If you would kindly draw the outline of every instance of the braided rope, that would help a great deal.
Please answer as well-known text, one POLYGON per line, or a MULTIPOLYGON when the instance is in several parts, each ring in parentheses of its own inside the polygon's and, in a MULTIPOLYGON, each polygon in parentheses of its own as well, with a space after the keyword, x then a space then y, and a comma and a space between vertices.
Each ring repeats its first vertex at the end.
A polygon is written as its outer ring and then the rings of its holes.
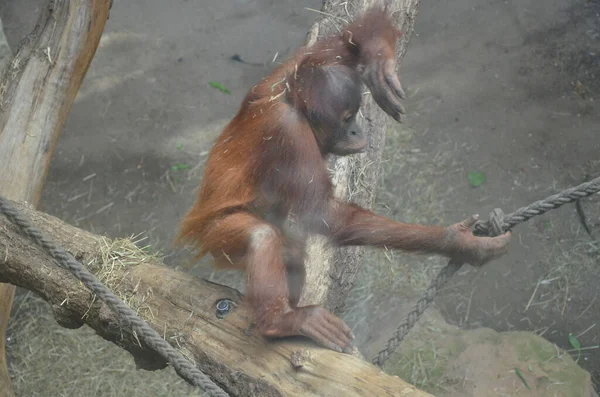
MULTIPOLYGON (((530 219, 535 216, 540 215, 550 210, 555 209, 561 206, 591 195, 600 191, 600 176, 588 182, 579 185, 575 187, 564 190, 557 194, 550 196, 545 199, 537 201, 528 206, 520 208, 514 212, 505 216, 504 221, 501 227, 504 231, 512 229, 515 226, 530 219)), ((489 235, 490 227, 490 221, 478 221, 474 227, 474 232, 479 235, 489 235)))
MULTIPOLYGON (((535 202, 528 206, 523 207, 508 215, 504 215, 501 209, 496 209, 491 213, 489 221, 478 221, 473 228, 476 235, 498 236, 517 225, 545 212, 594 194, 600 191, 600 176, 590 181, 535 202)), ((438 274, 428 287, 426 291, 418 301, 414 308, 399 325, 385 345, 372 359, 373 365, 382 366, 412 329, 440 290, 462 265, 451 260, 438 274)))
POLYGON ((130 308, 117 297, 105 286, 84 266, 71 255, 58 247, 54 242, 46 237, 38 230, 4 197, 0 196, 0 213, 17 226, 27 236, 40 246, 57 261, 59 266, 69 271, 91 291, 110 307, 122 320, 131 325, 136 332, 147 345, 159 354, 171 364, 179 375, 193 385, 199 387, 213 397, 229 397, 229 395, 218 386, 206 375, 198 369, 165 340, 130 308))
POLYGON ((440 270, 435 279, 431 282, 423 296, 418 300, 414 308, 403 320, 386 343, 385 347, 380 350, 372 359, 372 363, 378 366, 382 366, 389 357, 395 350, 417 322, 425 311, 433 301, 438 292, 446 283, 461 267, 463 263, 457 263, 450 261, 445 267, 440 270))

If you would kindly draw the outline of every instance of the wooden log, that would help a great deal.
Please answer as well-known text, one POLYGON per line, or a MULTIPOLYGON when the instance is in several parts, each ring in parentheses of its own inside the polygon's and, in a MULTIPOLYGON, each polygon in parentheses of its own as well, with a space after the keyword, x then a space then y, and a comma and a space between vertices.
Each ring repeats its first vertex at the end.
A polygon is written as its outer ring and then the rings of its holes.
MULTIPOLYGON (((387 375, 378 368, 357 357, 319 348, 307 339, 297 338, 269 341, 248 329, 253 315, 236 290, 208 282, 165 267, 159 259, 148 255, 128 240, 112 241, 66 224, 58 219, 34 210, 25 205, 16 205, 35 226, 82 262, 168 341, 233 396, 291 396, 317 397, 400 396, 423 397, 430 396, 396 377, 387 375), (223 299, 231 300, 233 310, 219 320, 215 304, 223 299)), ((96 300, 86 288, 66 270, 59 268, 51 258, 0 215, 0 281, 20 286, 34 292, 51 304, 56 320, 63 326, 74 328, 87 324, 101 336, 132 353, 139 367, 152 370, 164 367, 165 361, 147 348, 132 333, 130 328, 120 323, 112 311, 96 300)))
MULTIPOLYGON (((363 116, 357 118, 359 124, 369 137, 368 151, 360 155, 332 159, 330 163, 336 196, 342 199, 351 201, 366 208, 371 208, 374 200, 374 194, 378 180, 382 153, 384 147, 387 124, 394 121, 377 106, 370 96, 365 96, 359 113, 363 116)), ((345 303, 353 285, 363 257, 364 249, 360 247, 334 248, 328 245, 323 237, 312 236, 307 249, 307 271, 306 286, 300 301, 300 305, 313 304, 321 304, 339 315, 345 308, 345 303)), ((348 21, 375 4, 383 4, 382 0, 361 0, 350 2, 343 0, 326 0, 324 4, 319 18, 310 30, 306 42, 310 44, 320 37, 335 33, 348 21)), ((397 62, 400 66, 413 30, 416 16, 419 8, 420 0, 386 0, 395 21, 403 33, 397 48, 397 62)))
MULTIPOLYGON (((0 84, 0 171, 0 195, 15 200, 26 201, 35 207, 39 201, 54 147, 82 80, 95 53, 108 16, 111 0, 52 0, 42 11, 35 28, 24 40, 13 59, 9 63, 0 84)), ((6 330, 10 314, 15 287, 8 284, 0 284, 0 397, 14 396, 8 374, 5 350, 6 330)))

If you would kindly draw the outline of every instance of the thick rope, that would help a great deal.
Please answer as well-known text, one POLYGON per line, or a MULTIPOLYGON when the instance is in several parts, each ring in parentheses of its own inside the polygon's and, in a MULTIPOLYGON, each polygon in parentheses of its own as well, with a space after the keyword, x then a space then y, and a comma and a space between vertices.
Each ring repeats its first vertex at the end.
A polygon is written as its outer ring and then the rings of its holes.
MULTIPOLYGON (((463 263, 456 263, 451 259, 446 266, 440 270, 436 277, 429 285, 425 293, 417 302, 414 308, 400 324, 387 342, 384 348, 379 351, 372 359, 373 364, 381 367, 408 334, 432 302, 439 291, 456 272, 462 267, 463 263)), ((496 208, 490 215, 490 226, 493 231, 494 235, 501 235, 503 232, 501 226, 504 221, 504 216, 502 210, 496 208)))
POLYGON ((110 307, 123 321, 132 326, 137 335, 148 346, 158 353, 171 364, 179 375, 193 385, 199 387, 212 397, 231 397, 218 386, 206 375, 198 369, 166 341, 130 308, 117 297, 106 287, 84 266, 71 255, 58 247, 55 243, 46 237, 38 230, 4 197, 0 196, 0 213, 17 226, 27 236, 40 246, 57 261, 59 266, 69 271, 78 279, 92 292, 110 307))
MULTIPOLYGON (((504 221, 501 227, 504 231, 512 229, 515 226, 530 219, 535 216, 540 215, 550 210, 555 209, 561 206, 591 195, 600 191, 600 176, 590 181, 565 190, 560 193, 550 196, 545 199, 537 201, 528 206, 519 209, 512 213, 505 216, 504 221)), ((489 235, 490 225, 490 221, 479 221, 474 226, 474 232, 479 235, 489 235)))
MULTIPOLYGON (((526 221, 535 216, 540 215, 548 211, 596 193, 600 191, 600 176, 589 182, 584 183, 551 196, 543 200, 537 201, 510 214, 505 216, 500 209, 496 209, 491 213, 489 221, 478 221, 473 228, 475 234, 480 235, 497 236, 519 224, 526 221)), ((434 299, 439 291, 462 265, 450 261, 438 274, 418 301, 414 308, 399 325, 386 344, 372 359, 373 365, 382 366, 407 335, 434 299)))

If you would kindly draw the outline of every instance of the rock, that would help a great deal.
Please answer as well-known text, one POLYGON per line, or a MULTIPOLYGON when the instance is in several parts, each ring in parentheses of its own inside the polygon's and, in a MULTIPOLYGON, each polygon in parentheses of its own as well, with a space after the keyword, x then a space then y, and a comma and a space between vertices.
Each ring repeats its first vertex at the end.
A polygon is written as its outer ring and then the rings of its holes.
POLYGON ((422 389, 440 397, 496 397, 500 396, 545 397, 595 397, 589 373, 577 365, 568 354, 543 338, 528 332, 499 332, 486 328, 462 330, 445 322, 438 309, 430 308, 400 347, 388 361, 384 367, 385 372, 396 375, 422 389))

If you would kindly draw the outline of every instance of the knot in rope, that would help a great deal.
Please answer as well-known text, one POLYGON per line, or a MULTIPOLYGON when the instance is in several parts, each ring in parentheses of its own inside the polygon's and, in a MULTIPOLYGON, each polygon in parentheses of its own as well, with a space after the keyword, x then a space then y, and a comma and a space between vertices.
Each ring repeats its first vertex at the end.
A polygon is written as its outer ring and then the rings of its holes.
MULTIPOLYGON (((489 215, 489 220, 485 220, 476 222, 473 228, 473 233, 478 236, 487 236, 494 237, 499 236, 509 229, 511 225, 506 221, 507 218, 501 208, 495 208, 489 215)), ((508 216, 508 220, 510 220, 510 216, 508 216)))
POLYGON ((504 212, 499 208, 495 208, 490 214, 488 224, 489 222, 488 234, 492 237, 500 236, 505 233, 504 226, 504 212))

